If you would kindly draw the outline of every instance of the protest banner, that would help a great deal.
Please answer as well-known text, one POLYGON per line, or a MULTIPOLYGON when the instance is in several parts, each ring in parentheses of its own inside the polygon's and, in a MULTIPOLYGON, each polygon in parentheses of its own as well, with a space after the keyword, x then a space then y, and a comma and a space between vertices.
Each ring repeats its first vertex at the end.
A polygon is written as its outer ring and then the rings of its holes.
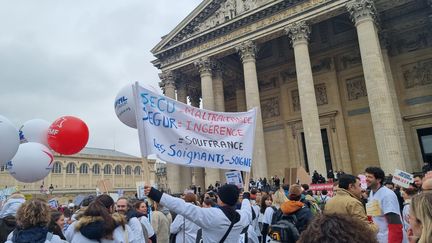
POLYGON ((397 169, 395 169, 395 173, 394 171, 392 182, 397 185, 398 185, 404 188, 408 188, 410 184, 414 182, 414 176, 411 174, 407 172, 397 169))
POLYGON ((324 183, 320 184, 311 184, 309 187, 310 190, 315 192, 325 190, 329 193, 327 195, 331 197, 333 196, 333 183, 324 183))
POLYGON ((48 203, 49 207, 53 209, 57 209, 58 207, 58 202, 56 198, 53 198, 49 200, 48 203))
POLYGON ((256 108, 246 112, 229 113, 210 111, 193 107, 139 86, 137 82, 134 86, 135 107, 140 145, 142 156, 155 155, 159 159, 169 163, 193 167, 202 167, 223 169, 245 171, 250 172, 252 161, 256 116, 256 108))
POLYGON ((311 184, 312 182, 311 178, 304 168, 300 166, 301 167, 293 168, 285 168, 285 183, 287 183, 291 185, 299 182, 301 184, 311 184))
POLYGON ((98 180, 97 183, 97 190, 101 190, 99 191, 103 193, 108 193, 113 190, 113 187, 110 179, 101 179, 103 180, 98 180))
POLYGON ((2 190, 0 190, 0 201, 2 202, 6 201, 7 198, 14 193, 18 191, 18 187, 9 187, 11 188, 6 188, 2 190))
POLYGON ((225 175, 227 184, 231 184, 235 185, 239 188, 243 188, 243 184, 242 175, 240 171, 227 171, 229 172, 225 172, 225 175))

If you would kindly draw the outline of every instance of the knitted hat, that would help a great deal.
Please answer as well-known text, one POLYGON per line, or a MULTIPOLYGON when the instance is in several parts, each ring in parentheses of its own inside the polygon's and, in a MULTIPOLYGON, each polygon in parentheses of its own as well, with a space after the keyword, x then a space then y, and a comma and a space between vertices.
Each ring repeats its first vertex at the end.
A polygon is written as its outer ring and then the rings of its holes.
POLYGON ((218 191, 218 195, 221 201, 230 206, 234 206, 237 202, 239 197, 239 190, 237 187, 237 186, 231 184, 227 184, 222 186, 221 186, 218 191))

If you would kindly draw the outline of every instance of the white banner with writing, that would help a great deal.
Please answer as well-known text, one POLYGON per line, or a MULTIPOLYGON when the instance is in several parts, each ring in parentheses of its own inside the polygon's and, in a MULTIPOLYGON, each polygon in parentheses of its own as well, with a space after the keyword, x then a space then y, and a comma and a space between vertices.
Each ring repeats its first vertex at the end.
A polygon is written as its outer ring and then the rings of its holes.
POLYGON ((404 188, 408 188, 410 184, 414 182, 414 176, 411 174, 407 172, 397 169, 395 169, 392 180, 393 183, 400 186, 404 188))
POLYGON ((231 113, 210 111, 193 107, 147 89, 135 84, 134 89, 136 108, 137 123, 141 149, 143 157, 154 154, 160 159, 167 162, 185 166, 230 169, 250 172, 252 161, 256 116, 256 108, 246 112, 231 113))
POLYGON ((227 184, 231 184, 235 185, 239 188, 243 188, 243 183, 242 176, 240 171, 227 171, 229 172, 225 172, 225 175, 227 184))

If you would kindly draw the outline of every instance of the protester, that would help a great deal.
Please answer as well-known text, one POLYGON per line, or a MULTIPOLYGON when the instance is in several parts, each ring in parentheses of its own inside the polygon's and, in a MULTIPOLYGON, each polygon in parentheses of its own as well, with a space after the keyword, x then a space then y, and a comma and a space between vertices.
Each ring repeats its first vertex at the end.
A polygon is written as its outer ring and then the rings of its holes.
POLYGON ((203 242, 217 242, 238 243, 241 231, 247 227, 252 222, 252 216, 250 204, 246 194, 243 198, 241 210, 235 210, 234 208, 237 202, 239 194, 238 188, 234 185, 227 184, 220 187, 218 193, 218 202, 219 208, 200 208, 189 203, 184 202, 182 199, 176 198, 161 192, 149 186, 145 186, 145 193, 148 197, 165 206, 179 215, 181 215, 190 220, 202 228, 202 236, 203 242))
MULTIPOLYGON (((288 201, 288 199, 285 195, 283 190, 281 189, 280 189, 276 191, 274 195, 272 195, 272 206, 270 207, 266 207, 264 213, 263 219, 262 222, 263 226, 262 229, 261 234, 263 237, 264 242, 267 242, 269 225, 270 226, 271 224, 273 215, 280 207, 284 202, 288 201)), ((268 198, 265 202, 266 205, 267 203, 268 198)))
POLYGON ((58 243, 65 242, 58 236, 48 232, 48 224, 50 220, 50 209, 48 205, 45 201, 38 199, 33 199, 23 203, 18 210, 16 216, 16 229, 8 235, 6 243, 21 243, 25 242, 40 243, 58 243))
POLYGON ((405 232, 407 232, 409 228, 409 220, 410 206, 412 197, 418 194, 418 189, 415 187, 411 188, 404 188, 402 191, 402 196, 404 200, 404 205, 402 213, 403 227, 405 232))
POLYGON ((325 214, 342 214, 347 215, 353 218, 356 218, 361 221, 368 225, 375 234, 378 232, 378 227, 373 222, 369 221, 362 203, 360 200, 361 199, 362 191, 360 183, 360 179, 352 175, 348 174, 343 174, 338 178, 339 186, 336 190, 336 195, 330 200, 326 203, 324 211, 325 214))
POLYGON ((138 217, 142 215, 138 215, 134 208, 130 207, 128 203, 128 199, 125 197, 119 197, 116 203, 116 209, 118 213, 126 217, 127 225, 131 228, 132 232, 138 241, 143 242, 145 242, 143 230, 142 226, 138 218, 138 217))
POLYGON ((13 231, 15 229, 16 225, 16 214, 19 207, 25 202, 25 196, 19 193, 14 193, 7 199, 2 208, 0 212, 0 242, 5 242, 9 233, 13 231))
MULTIPOLYGON (((178 243, 182 243, 195 242, 197 235, 197 231, 201 228, 190 220, 188 219, 187 219, 181 215, 177 215, 175 219, 170 226, 170 234, 175 235, 175 242, 178 243)), ((185 202, 195 205, 196 199, 196 198, 195 194, 191 193, 187 193, 184 197, 185 202)))
POLYGON ((378 241, 381 243, 386 243, 390 242, 394 243, 398 243, 402 242, 404 237, 401 220, 399 203, 394 192, 383 185, 385 175, 383 169, 376 167, 367 167, 365 172, 367 185, 371 190, 368 200, 367 209, 368 216, 372 216, 374 223, 378 225, 379 230, 377 236, 378 241))
POLYGON ((131 242, 136 243, 141 242, 136 240, 131 228, 127 224, 125 217, 117 213, 114 213, 114 201, 109 195, 104 194, 99 196, 88 206, 79 219, 70 225, 65 233, 66 240, 72 243, 97 243, 95 242, 104 243, 112 242, 121 243, 131 242))
POLYGON ((58 235, 62 240, 66 240, 65 236, 63 231, 65 222, 63 213, 60 212, 55 210, 52 210, 51 213, 51 218, 48 227, 49 232, 53 233, 54 235, 58 235))
POLYGON ((137 211, 142 214, 139 218, 138 216, 138 218, 142 226, 144 226, 143 230, 145 238, 146 238, 150 241, 148 242, 156 242, 156 235, 153 228, 150 223, 149 219, 148 218, 148 208, 146 202, 141 201, 137 201, 134 206, 137 211))
POLYGON ((423 176, 420 174, 416 174, 414 177, 414 183, 416 187, 420 190, 421 190, 422 186, 422 182, 423 176))
POLYGON ((318 216, 313 220, 310 223, 306 229, 302 233, 297 243, 366 243, 377 243, 376 234, 365 224, 361 221, 348 215, 338 214, 324 214, 318 216))
POLYGON ((432 193, 423 193, 413 197, 411 202, 410 217, 409 219, 410 223, 410 229, 408 234, 410 242, 411 243, 415 242, 420 243, 428 243, 432 242, 432 193))
POLYGON ((295 226, 300 233, 305 230, 307 226, 313 217, 311 210, 307 207, 306 207, 304 203, 300 202, 302 193, 302 186, 295 184, 290 187, 289 192, 289 201, 284 202, 281 206, 281 210, 284 215, 295 215, 297 221, 295 226))
POLYGON ((152 212, 151 220, 151 224, 154 230, 157 237, 157 241, 160 243, 167 243, 169 242, 170 230, 170 225, 172 222, 172 218, 170 214, 168 209, 156 202, 155 201, 153 205, 154 209, 152 212))

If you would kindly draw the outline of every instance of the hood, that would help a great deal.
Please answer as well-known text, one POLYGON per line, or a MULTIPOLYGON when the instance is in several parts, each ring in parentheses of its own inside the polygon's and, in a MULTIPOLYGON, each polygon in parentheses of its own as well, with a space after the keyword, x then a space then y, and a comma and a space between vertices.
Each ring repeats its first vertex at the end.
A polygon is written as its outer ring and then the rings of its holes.
POLYGON ((170 212, 168 208, 164 207, 162 207, 159 205, 158 207, 158 211, 162 212, 164 215, 168 215, 170 212))
POLYGON ((19 197, 17 198, 9 198, 4 205, 1 211, 0 212, 0 218, 3 218, 7 216, 15 216, 18 209, 25 201, 25 198, 23 197, 19 197))
POLYGON ((304 205, 305 204, 299 201, 286 201, 288 202, 284 202, 281 206, 281 211, 285 214, 292 214, 296 212, 301 209, 304 205))
POLYGON ((39 227, 34 227, 26 229, 17 229, 13 231, 12 242, 17 243, 45 243, 48 231, 47 227, 43 227, 37 226, 39 227))
POLYGON ((75 230, 78 231, 85 237, 92 240, 98 240, 104 237, 104 229, 103 231, 104 222, 102 217, 88 216, 82 216, 79 220, 75 226, 75 230))

